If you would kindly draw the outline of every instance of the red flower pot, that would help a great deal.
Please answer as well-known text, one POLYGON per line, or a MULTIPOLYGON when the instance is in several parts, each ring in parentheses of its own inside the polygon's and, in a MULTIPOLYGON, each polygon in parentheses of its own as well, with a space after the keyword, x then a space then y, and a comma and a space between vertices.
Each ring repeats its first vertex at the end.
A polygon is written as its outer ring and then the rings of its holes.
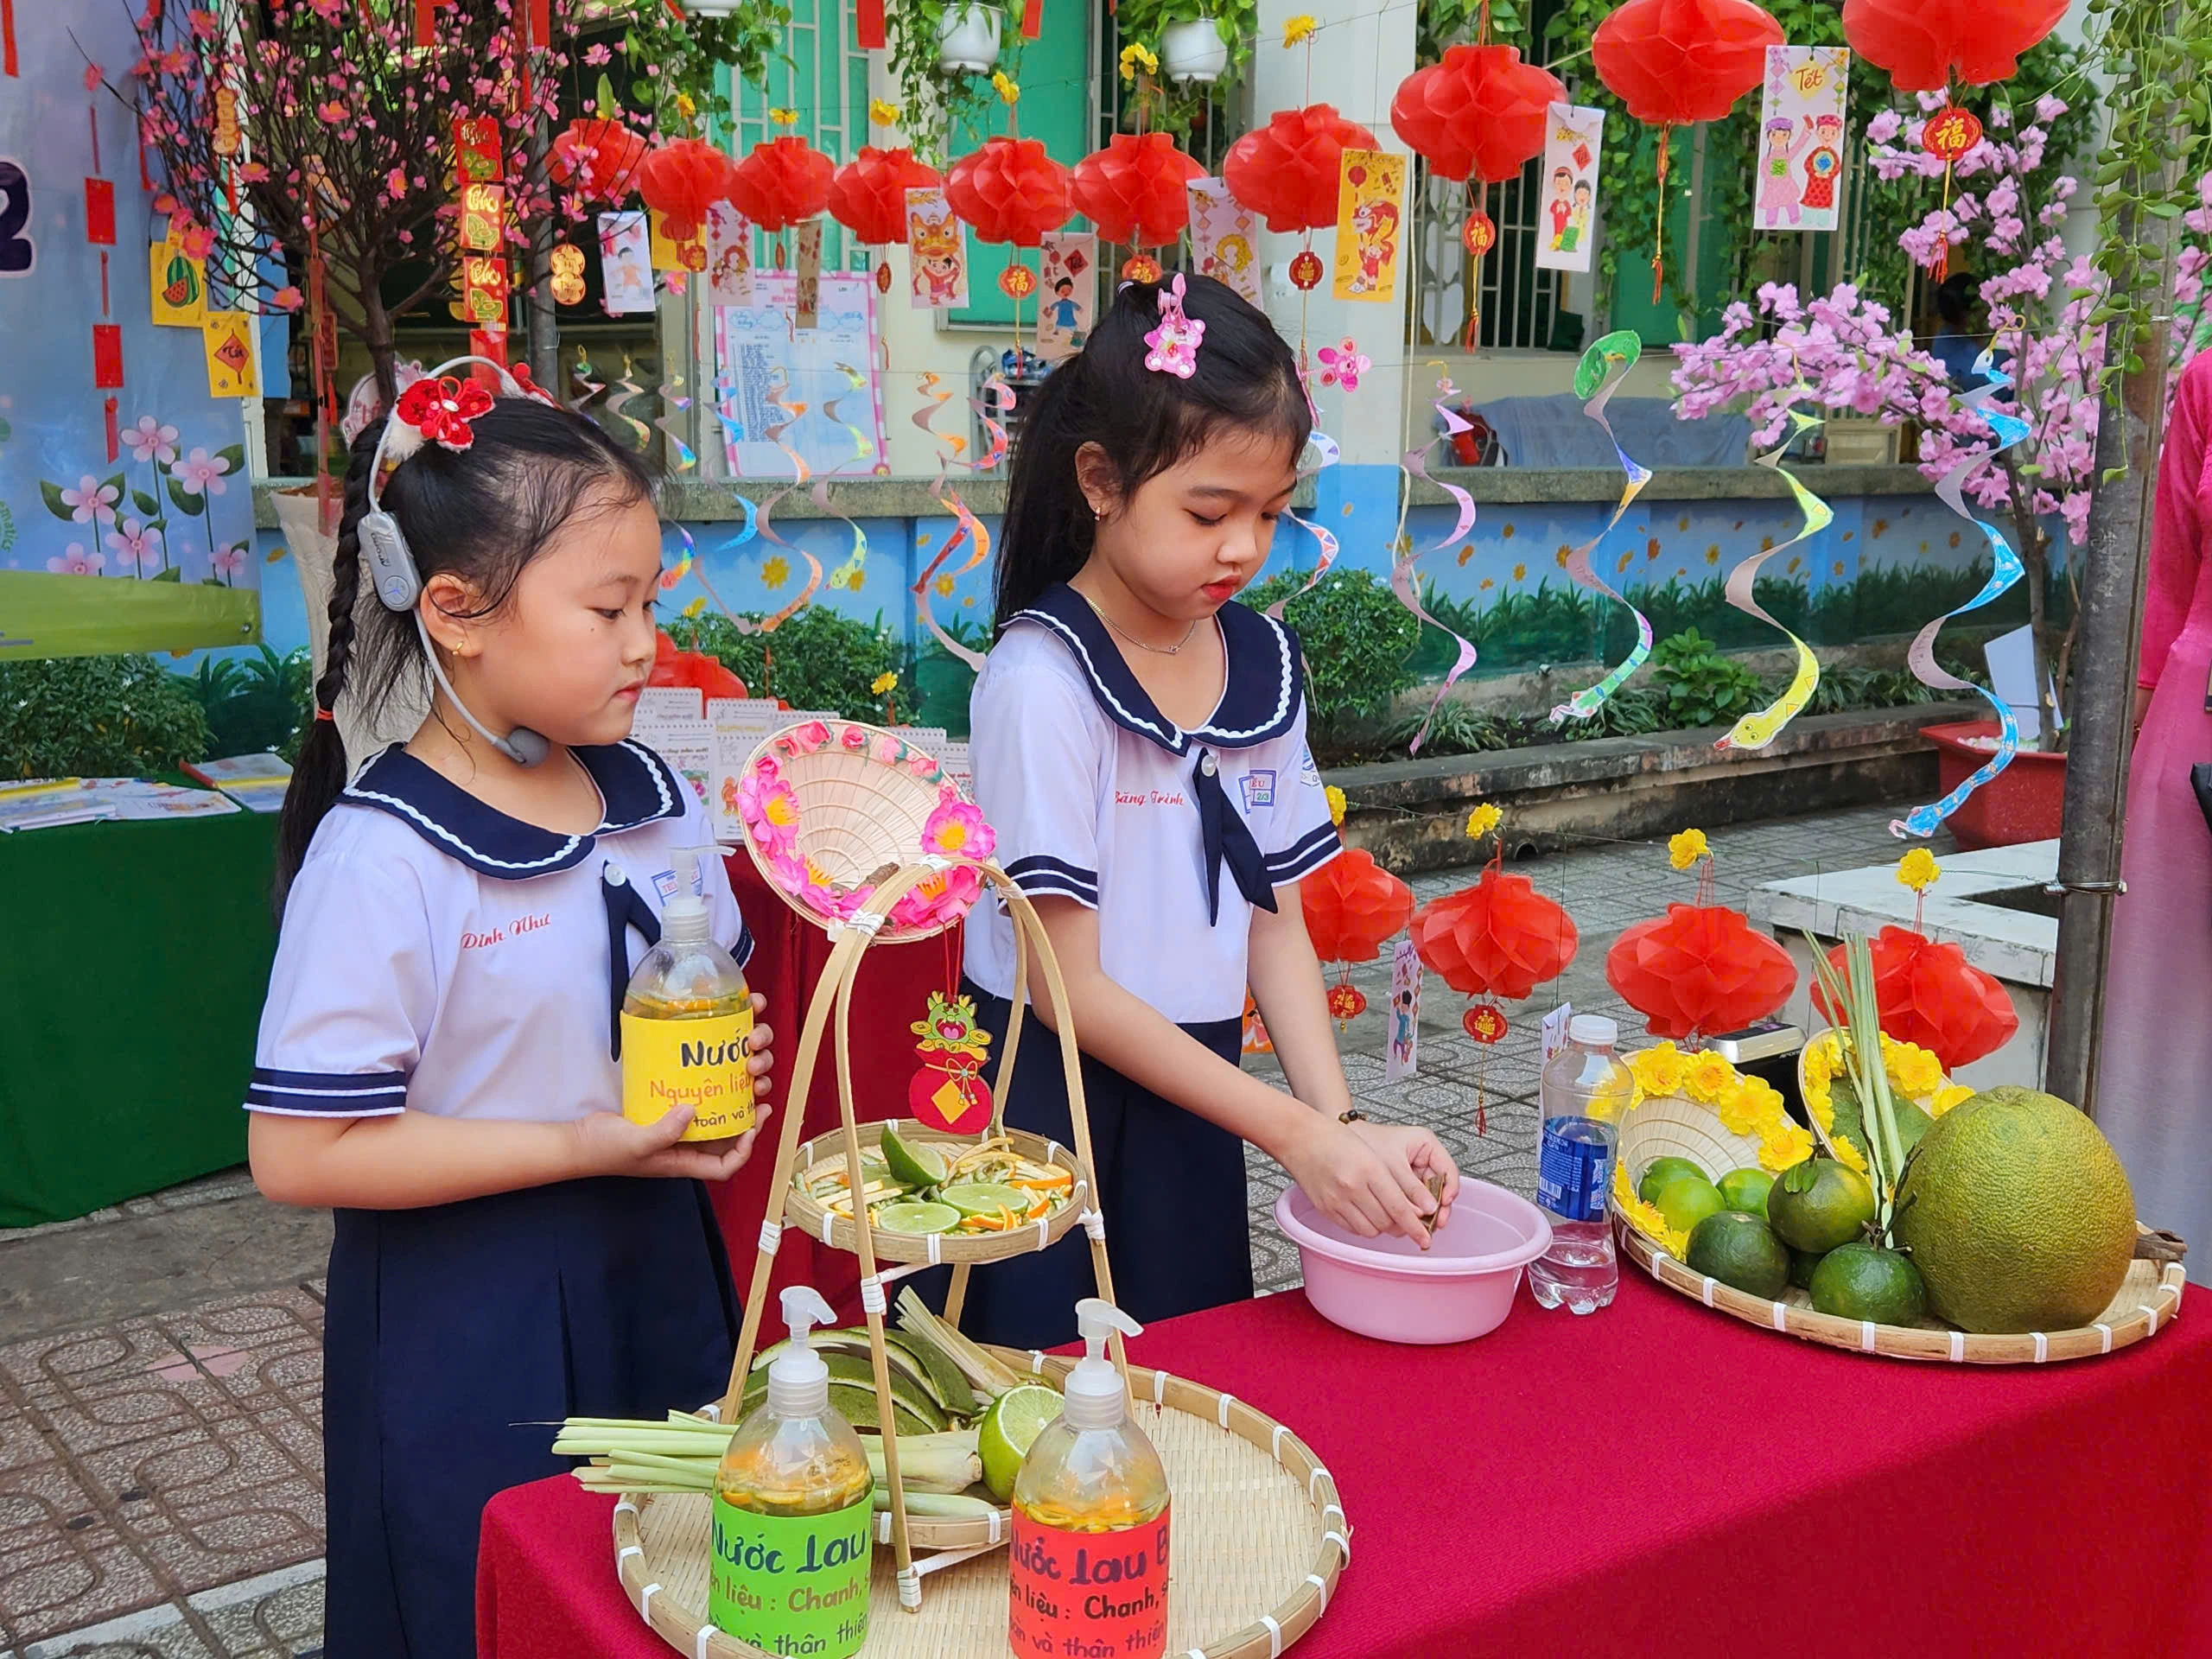
MULTIPOLYGON (((1980 787, 1947 822, 1961 847, 1974 849, 2055 838, 2061 834, 2067 756, 2023 749, 1993 780, 1980 787)), ((1939 790, 1947 794, 1991 759, 1992 750, 1970 740, 1995 738, 1999 728, 1994 720, 1930 725, 1922 732, 1938 748, 1939 790)))

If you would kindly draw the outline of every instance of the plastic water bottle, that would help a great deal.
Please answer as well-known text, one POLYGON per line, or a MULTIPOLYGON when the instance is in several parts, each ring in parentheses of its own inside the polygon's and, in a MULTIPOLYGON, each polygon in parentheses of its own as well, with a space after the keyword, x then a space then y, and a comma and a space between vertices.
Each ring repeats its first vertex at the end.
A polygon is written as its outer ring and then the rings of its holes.
POLYGON ((1551 1248, 1529 1268, 1530 1290, 1541 1306, 1584 1314, 1611 1303, 1618 1284, 1618 1270, 1607 1209, 1620 1117, 1634 1096, 1634 1077, 1613 1052, 1618 1027, 1610 1018, 1580 1014, 1569 1022, 1567 1045, 1543 1066, 1539 1090, 1542 1123, 1536 1197, 1554 1230, 1551 1248))

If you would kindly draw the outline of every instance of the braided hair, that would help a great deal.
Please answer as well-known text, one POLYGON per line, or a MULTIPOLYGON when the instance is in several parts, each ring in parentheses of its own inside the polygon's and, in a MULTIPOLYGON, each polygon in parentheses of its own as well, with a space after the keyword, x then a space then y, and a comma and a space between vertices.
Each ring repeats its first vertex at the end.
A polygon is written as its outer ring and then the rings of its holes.
MULTIPOLYGON (((617 511, 654 498, 658 480, 646 462, 583 416, 527 397, 504 397, 473 423, 474 442, 463 452, 426 444, 392 472, 380 491, 380 505, 399 524, 423 581, 444 573, 459 576, 479 598, 471 619, 493 615, 507 602, 525 566, 582 512, 617 511)), ((349 691, 364 717, 372 720, 399 695, 426 684, 427 669, 411 612, 393 613, 362 593, 359 522, 370 506, 371 473, 384 422, 364 429, 351 445, 334 563, 324 670, 314 686, 317 713, 304 736, 279 824, 276 899, 278 913, 318 828, 346 785, 344 743, 330 712, 349 691)))

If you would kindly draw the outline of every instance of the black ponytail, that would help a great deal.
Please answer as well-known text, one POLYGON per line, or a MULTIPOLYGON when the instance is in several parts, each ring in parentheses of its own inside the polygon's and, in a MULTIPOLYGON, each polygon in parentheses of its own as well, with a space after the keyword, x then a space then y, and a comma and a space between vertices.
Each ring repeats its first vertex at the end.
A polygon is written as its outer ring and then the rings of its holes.
MULTIPOLYGON (((461 453, 427 444, 391 472, 380 493, 380 505, 398 522, 423 581, 444 572, 461 576, 480 598, 472 616, 491 616, 506 602, 524 567, 583 509, 616 510, 653 499, 658 480, 645 461, 582 416, 524 397, 502 397, 473 423, 474 443, 461 453)), ((280 820, 275 899, 278 915, 316 830, 347 782, 346 759, 336 721, 323 715, 348 691, 359 718, 371 723, 403 691, 424 688, 428 677, 411 613, 394 613, 361 594, 359 524, 369 507, 370 476, 383 421, 365 429, 352 445, 334 563, 325 668, 314 687, 317 713, 303 739, 280 820)))
POLYGON ((1262 312, 1214 278, 1187 275, 1184 310, 1206 327, 1195 373, 1188 379, 1145 368, 1145 335, 1159 325, 1160 284, 1128 283, 1080 353, 1052 372, 1030 404, 1014 461, 998 552, 995 597, 996 626, 1080 570, 1092 551, 1095 518, 1077 481, 1077 456, 1086 444, 1098 444, 1112 465, 1122 499, 1226 429, 1281 436, 1297 457, 1311 432, 1311 414, 1292 351, 1262 312))

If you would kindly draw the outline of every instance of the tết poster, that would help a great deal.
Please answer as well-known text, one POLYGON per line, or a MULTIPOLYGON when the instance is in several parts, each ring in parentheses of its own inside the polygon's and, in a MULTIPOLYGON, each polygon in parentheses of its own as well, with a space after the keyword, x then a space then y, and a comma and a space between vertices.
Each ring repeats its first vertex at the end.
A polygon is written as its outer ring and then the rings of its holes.
POLYGON ((1554 103, 1550 105, 1541 165, 1535 264, 1539 268, 1586 274, 1592 269, 1597 210, 1596 193, 1605 111, 1602 109, 1554 103))
POLYGON ((1041 280, 1038 304, 1038 340, 1039 354, 1048 360, 1059 360, 1073 355, 1086 341, 1094 320, 1096 297, 1096 238, 1092 232, 1056 232, 1043 236, 1040 245, 1041 280))
POLYGON ((1849 51, 1844 48, 1781 46, 1767 48, 1755 171, 1754 228, 1762 231, 1834 231, 1838 224, 1837 198, 1844 161, 1849 51))
POLYGON ((603 306, 610 316, 652 312, 655 303, 648 229, 645 213, 634 211, 599 214, 597 225, 602 268, 603 306))
POLYGON ((210 397, 217 398, 247 398, 259 396, 257 366, 251 334, 253 318, 245 312, 207 312, 202 329, 210 397))
POLYGON ((969 302, 969 277, 963 226, 951 210, 942 187, 908 189, 906 203, 912 308, 944 308, 964 306, 969 302))
POLYGON ((1394 300, 1402 238, 1405 157, 1386 152, 1346 149, 1340 162, 1335 271, 1332 294, 1339 300, 1387 302, 1394 300))
POLYGON ((1235 200, 1224 182, 1212 177, 1187 181, 1192 255, 1198 272, 1223 282, 1251 303, 1261 304, 1262 298, 1258 248, 1259 226, 1251 212, 1235 200))

